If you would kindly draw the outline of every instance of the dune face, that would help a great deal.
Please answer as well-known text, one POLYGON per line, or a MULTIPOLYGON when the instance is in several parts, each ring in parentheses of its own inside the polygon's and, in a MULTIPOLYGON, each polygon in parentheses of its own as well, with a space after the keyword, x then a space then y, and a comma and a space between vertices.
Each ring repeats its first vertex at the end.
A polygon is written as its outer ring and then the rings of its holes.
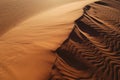
POLYGON ((118 0, 103 0, 91 4, 84 7, 84 12, 83 16, 76 20, 74 24, 74 28, 67 39, 64 42, 56 51, 57 53, 57 58, 55 62, 50 80, 120 80, 120 1, 118 0))
MULTIPOLYGON (((48 6, 41 9, 39 3, 40 0, 35 0, 35 2, 32 0, 26 0, 27 6, 22 4, 22 10, 21 7, 16 7, 12 6, 12 8, 7 9, 11 4, 8 0, 8 6, 4 7, 5 10, 0 10, 0 17, 2 17, 0 20, 0 26, 5 26, 0 28, 0 34, 5 33, 0 38, 0 80, 58 80, 120 80, 120 27, 120 0, 104 0, 100 1, 96 0, 83 0, 76 2, 71 2, 74 0, 61 0, 63 3, 56 0, 55 2, 60 4, 66 3, 70 1, 71 3, 66 4, 59 7, 55 7, 59 5, 53 5, 49 4, 49 0, 47 5, 51 5, 52 9, 48 6), (4 12, 9 12, 9 9, 13 11, 9 14, 4 14, 4 12), (27 3, 28 1, 33 1, 33 3, 27 3), (37 5, 34 7, 30 5, 37 5), (91 3, 95 1, 99 2, 91 3), (46 9, 50 10, 44 11, 46 9), (13 30, 11 28, 14 26, 13 30)), ((19 0, 18 1, 17 5, 21 6, 21 4, 25 1, 19 0)), ((3 2, 4 4, 0 3, 0 6, 4 6, 7 2, 4 0, 3 2)), ((10 0, 14 3, 18 0, 10 0)), ((43 2, 46 0, 41 0, 43 2)))
MULTIPOLYGON (((74 24, 74 21, 78 18, 83 14, 83 10, 82 8, 86 5, 96 0, 83 0, 81 1, 75 2, 66 4, 62 6, 51 9, 48 10, 29 18, 21 23, 17 24, 17 26, 14 26, 14 28, 10 30, 0 37, 0 80, 48 80, 52 66, 56 58, 54 51, 55 51, 68 36, 72 29, 74 24)), ((21 16, 19 18, 23 20, 21 16)), ((15 19, 13 22, 18 20, 15 19)), ((13 24, 12 22, 9 23, 13 24)), ((5 30, 3 29, 2 29, 3 31, 5 30)), ((15 1, 17 0, 13 0, 15 1)))

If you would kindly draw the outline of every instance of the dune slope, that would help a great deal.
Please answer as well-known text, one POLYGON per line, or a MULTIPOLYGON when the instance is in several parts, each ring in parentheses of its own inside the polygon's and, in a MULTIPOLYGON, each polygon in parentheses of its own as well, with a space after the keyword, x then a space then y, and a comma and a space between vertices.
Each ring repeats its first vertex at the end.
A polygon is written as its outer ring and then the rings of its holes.
POLYGON ((82 15, 83 10, 81 9, 86 5, 96 0, 90 0, 92 1, 86 0, 82 0, 84 1, 80 1, 72 3, 67 4, 60 7, 49 10, 34 16, 35 17, 32 17, 19 24, 9 31, 0 37, 0 80, 47 80, 49 76, 51 69, 56 57, 53 53, 61 44, 63 42, 70 32, 72 30, 74 21, 75 20, 82 15))
POLYGON ((53 67, 52 75, 50 80, 120 80, 120 13, 120 1, 118 0, 103 0, 91 4, 84 7, 84 12, 83 16, 76 20, 74 26, 74 28, 68 37, 64 42, 56 51, 58 53, 56 61, 53 67))

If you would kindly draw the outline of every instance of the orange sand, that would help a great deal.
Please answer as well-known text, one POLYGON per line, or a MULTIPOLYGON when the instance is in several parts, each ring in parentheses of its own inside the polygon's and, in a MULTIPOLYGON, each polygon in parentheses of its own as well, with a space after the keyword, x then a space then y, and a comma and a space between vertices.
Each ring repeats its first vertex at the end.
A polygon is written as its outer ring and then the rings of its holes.
POLYGON ((52 9, 39 14, 35 16, 30 18, 16 26, 15 28, 9 31, 0 38, 0 80, 15 80, 13 79, 22 80, 47 80, 49 76, 49 72, 51 71, 51 68, 55 59, 55 54, 52 53, 55 49, 59 47, 61 43, 65 40, 72 29, 73 27, 73 22, 82 15, 82 9, 85 5, 94 1, 96 0, 82 0, 84 1, 80 1, 72 3, 71 3, 52 9))

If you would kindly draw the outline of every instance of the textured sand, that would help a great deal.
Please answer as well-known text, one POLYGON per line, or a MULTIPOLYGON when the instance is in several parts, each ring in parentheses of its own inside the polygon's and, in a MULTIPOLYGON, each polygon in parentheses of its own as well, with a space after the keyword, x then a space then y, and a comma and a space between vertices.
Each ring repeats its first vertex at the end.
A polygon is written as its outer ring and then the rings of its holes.
POLYGON ((84 15, 83 15, 78 19, 75 22, 74 28, 71 32, 69 36, 64 42, 56 51, 58 55, 56 56, 58 56, 56 60, 54 67, 53 65, 52 75, 50 80, 120 80, 120 1, 118 0, 103 0, 88 5, 84 7, 84 15))
POLYGON ((55 54, 54 56, 53 51, 57 49, 60 45, 67 37, 71 30, 72 30, 74 21, 75 20, 82 15, 82 8, 87 4, 96 0, 83 0, 85 1, 80 1, 68 4, 46 11, 28 19, 23 22, 19 24, 14 28, 3 35, 0 39, 0 80, 24 80, 47 80, 49 76, 49 72, 50 72, 52 66, 55 59, 55 54))

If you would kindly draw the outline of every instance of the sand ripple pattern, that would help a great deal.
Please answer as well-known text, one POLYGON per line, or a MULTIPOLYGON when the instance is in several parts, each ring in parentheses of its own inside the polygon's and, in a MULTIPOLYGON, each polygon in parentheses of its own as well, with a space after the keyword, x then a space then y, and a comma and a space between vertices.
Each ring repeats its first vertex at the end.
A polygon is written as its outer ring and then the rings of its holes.
POLYGON ((120 80, 120 1, 118 0, 102 0, 104 1, 99 1, 86 6, 85 8, 84 6, 84 12, 83 16, 76 20, 75 23, 74 28, 67 39, 64 42, 56 51, 58 54, 57 53, 57 58, 54 66, 53 67, 52 75, 50 80, 120 80))

